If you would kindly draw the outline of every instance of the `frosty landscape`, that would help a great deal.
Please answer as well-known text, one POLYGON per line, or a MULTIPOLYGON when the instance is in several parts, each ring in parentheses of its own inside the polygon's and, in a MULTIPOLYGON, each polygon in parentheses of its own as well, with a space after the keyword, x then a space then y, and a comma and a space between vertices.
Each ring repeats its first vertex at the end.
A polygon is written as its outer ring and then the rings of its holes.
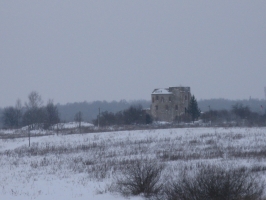
POLYGON ((70 134, 57 134, 53 132, 48 135, 42 135, 38 136, 40 132, 32 132, 30 148, 28 137, 14 138, 5 136, 15 134, 11 131, 1 130, 0 153, 1 174, 0 179, 0 199, 17 200, 30 199, 45 200, 49 199, 82 200, 94 199, 98 200, 111 199, 123 200, 127 199, 138 200, 144 199, 142 195, 125 197, 113 189, 117 179, 126 168, 132 163, 138 160, 142 162, 153 161, 163 164, 162 181, 166 181, 178 177, 181 169, 185 169, 191 172, 204 164, 208 164, 228 168, 242 168, 256 174, 265 180, 266 161, 265 157, 266 141, 266 128, 262 127, 258 128, 234 127, 226 128, 204 127, 192 128, 177 128, 145 130, 118 131, 94 133, 70 134))

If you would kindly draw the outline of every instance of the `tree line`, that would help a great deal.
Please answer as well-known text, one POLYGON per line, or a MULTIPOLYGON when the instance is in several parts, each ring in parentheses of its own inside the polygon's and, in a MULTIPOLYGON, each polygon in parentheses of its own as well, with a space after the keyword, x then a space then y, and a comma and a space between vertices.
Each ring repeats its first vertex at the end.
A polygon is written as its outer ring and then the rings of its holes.
POLYGON ((127 109, 115 113, 106 111, 103 112, 98 115, 98 117, 92 120, 93 124, 97 126, 99 124, 98 123, 102 126, 121 125, 132 125, 139 124, 137 125, 144 124, 148 124, 152 123, 152 119, 150 115, 146 113, 146 112, 142 107, 140 104, 138 105, 133 105, 131 106, 127 109))
MULTIPOLYGON (((29 125, 39 126, 41 128, 47 129, 53 125, 60 122, 76 121, 80 124, 83 121, 92 121, 96 126, 98 123, 98 118, 102 126, 114 125, 143 124, 147 124, 152 121, 151 116, 147 115, 143 108, 149 108, 151 102, 147 100, 124 101, 126 100, 108 102, 106 101, 101 101, 73 103, 67 103, 66 105, 54 104, 52 100, 49 100, 46 105, 44 105, 41 97, 35 90, 28 95, 28 100, 23 106, 21 100, 17 99, 15 106, 10 106, 0 110, 0 122, 2 122, 2 128, 18 128, 29 125), (105 111, 99 116, 99 108, 105 111)), ((200 100, 197 102, 194 96, 192 96, 192 100, 187 111, 187 115, 182 116, 177 119, 178 122, 183 121, 187 122, 196 120, 200 117, 204 122, 220 123, 234 121, 237 123, 243 123, 252 125, 257 124, 265 124, 266 104, 265 100, 252 99, 235 101, 233 100, 220 99, 200 100)))
POLYGON ((241 125, 245 125, 252 126, 256 125, 258 126, 262 126, 266 124, 266 111, 265 106, 266 102, 264 100, 250 99, 248 101, 244 100, 240 101, 232 101, 220 99, 213 101, 206 101, 204 102, 214 103, 214 104, 206 106, 208 109, 204 109, 204 112, 201 111, 200 106, 202 107, 202 102, 198 104, 197 100, 196 100, 194 95, 192 95, 186 114, 177 119, 177 121, 181 121, 188 122, 193 121, 200 119, 204 121, 202 122, 223 125, 221 124, 241 125), (224 102, 230 103, 231 107, 227 109, 219 109, 222 107, 212 106, 219 102, 224 102), (249 105, 254 106, 252 110, 249 105), (218 108, 213 110, 213 107, 218 108), (245 101, 246 105, 243 104, 245 101))
POLYGON ((75 115, 78 111, 82 111, 83 115, 83 119, 86 121, 91 121, 97 117, 99 113, 99 107, 102 111, 106 111, 114 113, 128 109, 130 106, 135 105, 139 105, 139 104, 144 108, 149 108, 150 106, 150 101, 144 100, 137 100, 131 101, 122 100, 118 101, 113 101, 109 102, 105 101, 81 102, 68 103, 63 105, 57 103, 57 107, 61 115, 61 120, 64 121, 73 121, 75 117, 75 115))
POLYGON ((200 109, 204 112, 211 110, 209 109, 216 110, 231 110, 233 106, 239 103, 243 105, 248 106, 251 111, 254 112, 261 113, 263 110, 263 113, 265 113, 266 101, 265 99, 257 99, 253 98, 238 100, 233 100, 218 98, 220 99, 211 99, 199 100, 198 103, 200 109), (262 111, 261 106, 261 105, 264 107, 262 111))
MULTIPOLYGON (((69 103, 62 105, 57 103, 57 107, 61 115, 61 121, 73 121, 75 115, 78 111, 82 111, 84 120, 87 121, 91 121, 97 117, 99 112, 98 110, 100 107, 102 111, 107 111, 112 113, 116 113, 127 109, 131 106, 137 105, 141 105, 143 109, 150 108, 151 102, 150 100, 137 100, 131 101, 122 100, 118 101, 113 101, 109 102, 105 101, 81 102, 69 103)), ((249 107, 252 112, 256 112, 261 113, 261 104, 266 108, 266 100, 253 99, 249 98, 251 99, 241 100, 215 99, 198 100, 198 106, 202 112, 206 112, 210 110, 231 110, 232 106, 236 104, 236 103, 240 103, 249 107)), ((264 108, 263 113, 266 112, 264 108)))
POLYGON ((214 110, 210 108, 209 111, 202 113, 201 118, 204 122, 210 122, 216 124, 223 124, 234 123, 231 125, 247 125, 252 126, 256 125, 260 126, 266 124, 266 114, 264 110, 264 108, 261 104, 261 112, 257 112, 251 111, 250 107, 241 103, 238 102, 233 105, 232 106, 230 110, 222 109, 224 110, 214 110))
MULTIPOLYGON (((60 117, 62 106, 54 104, 52 100, 49 100, 46 105, 43 105, 43 101, 41 96, 38 92, 34 91, 28 95, 28 100, 23 106, 21 100, 17 99, 15 106, 9 106, 4 108, 1 113, 1 119, 4 129, 15 129, 27 126, 31 129, 48 129, 61 121, 60 117)), ((72 117, 67 121, 76 121, 81 128, 81 122, 88 119, 86 117, 88 111, 87 107, 90 107, 89 111, 98 111, 98 108, 102 106, 101 110, 102 109, 107 108, 110 110, 110 106, 114 106, 111 110, 119 110, 114 113, 110 111, 104 111, 100 115, 96 115, 96 119, 91 120, 96 126, 99 119, 101 126, 116 125, 143 124, 150 123, 152 122, 151 118, 143 109, 142 105, 148 105, 148 101, 142 100, 128 102, 124 100, 119 101, 121 102, 112 101, 114 102, 98 101, 91 103, 84 102, 80 103, 69 104, 65 105, 66 109, 70 110, 72 117), (137 105, 130 105, 136 102, 140 103, 137 105), (93 104, 93 109, 89 106, 93 104)))
POLYGON ((243 105, 243 103, 241 102, 237 102, 231 106, 231 109, 213 110, 210 105, 208 106, 209 110, 204 112, 202 112, 198 105, 197 100, 196 100, 194 95, 192 95, 191 100, 190 100, 187 112, 183 118, 182 117, 181 121, 188 121, 186 122, 193 121, 193 122, 198 119, 204 120, 202 121, 206 123, 217 124, 221 125, 224 124, 239 125, 258 126, 262 126, 266 124, 266 114, 265 109, 263 105, 260 105, 260 112, 252 111, 248 105, 243 105))
POLYGON ((28 127, 32 129, 35 128, 40 128, 47 129, 53 125, 59 123, 60 121, 59 113, 57 108, 54 104, 52 100, 49 100, 45 106, 43 106, 43 102, 41 96, 38 92, 34 91, 28 95, 28 103, 27 101, 23 107, 21 100, 18 99, 15 106, 10 106, 3 109, 2 114, 2 119, 3 127, 12 129, 16 128, 20 128, 24 126, 30 126, 28 127))
MULTIPOLYGON (((145 109, 143 109, 142 105, 138 104, 140 105, 133 105, 131 106, 127 109, 115 113, 106 111, 102 112, 96 119, 92 120, 93 124, 96 125, 100 124, 102 126, 123 125, 137 125, 150 124, 154 121, 151 115, 147 113, 145 109)), ((201 110, 199 109, 197 101, 194 95, 191 98, 186 114, 178 119, 176 120, 185 121, 193 121, 193 122, 199 118, 201 113, 201 110)))
MULTIPOLYGON (((98 113, 98 107, 102 110, 114 113, 127 109, 131 106, 140 104, 144 108, 150 108, 151 100, 137 100, 131 101, 122 100, 118 101, 113 101, 109 102, 105 101, 82 102, 78 102, 63 104, 55 104, 60 114, 61 121, 73 121, 75 115, 78 111, 82 111, 84 120, 87 121, 91 121, 97 117, 98 113)), ((257 99, 250 98, 250 99, 239 100, 217 99, 198 100, 198 106, 202 112, 206 112, 210 110, 231 110, 232 106, 236 104, 236 103, 240 103, 249 107, 252 112, 256 112, 261 113, 261 105, 265 106, 264 107, 263 113, 265 113, 266 101, 257 99)), ((1 116, 4 110, 0 108, 0 114, 1 116)))

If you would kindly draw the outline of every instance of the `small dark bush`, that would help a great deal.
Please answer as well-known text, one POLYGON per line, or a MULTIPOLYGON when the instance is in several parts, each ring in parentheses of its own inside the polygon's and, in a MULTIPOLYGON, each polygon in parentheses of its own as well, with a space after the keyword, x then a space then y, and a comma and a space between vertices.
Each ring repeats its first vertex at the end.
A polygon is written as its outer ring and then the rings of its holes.
POLYGON ((127 169, 123 171, 122 175, 117 181, 118 191, 124 195, 128 196, 129 195, 143 195, 146 197, 157 196, 155 195, 159 194, 163 186, 160 180, 162 169, 163 171, 163 166, 156 163, 157 162, 150 161, 152 162, 144 161, 137 161, 130 166, 129 165, 127 169))
POLYGON ((188 176, 184 173, 180 179, 176 181, 171 182, 165 190, 166 199, 169 200, 209 200, 257 200, 262 199, 262 196, 264 187, 264 183, 260 182, 255 176, 251 175, 249 171, 238 169, 240 170, 227 170, 217 167, 210 166, 206 166, 199 170, 195 177, 188 176))

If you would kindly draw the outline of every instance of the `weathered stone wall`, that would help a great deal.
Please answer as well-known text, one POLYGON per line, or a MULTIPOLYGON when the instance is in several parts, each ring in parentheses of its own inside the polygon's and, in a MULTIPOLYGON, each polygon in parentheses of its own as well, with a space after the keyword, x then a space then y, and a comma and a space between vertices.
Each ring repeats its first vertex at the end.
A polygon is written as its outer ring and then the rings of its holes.
POLYGON ((168 89, 166 89, 170 92, 166 94, 154 94, 154 92, 151 96, 152 100, 151 109, 151 113, 152 117, 156 120, 163 121, 171 122, 175 120, 178 117, 186 113, 186 109, 188 108, 188 104, 191 96, 189 87, 171 87, 168 89))

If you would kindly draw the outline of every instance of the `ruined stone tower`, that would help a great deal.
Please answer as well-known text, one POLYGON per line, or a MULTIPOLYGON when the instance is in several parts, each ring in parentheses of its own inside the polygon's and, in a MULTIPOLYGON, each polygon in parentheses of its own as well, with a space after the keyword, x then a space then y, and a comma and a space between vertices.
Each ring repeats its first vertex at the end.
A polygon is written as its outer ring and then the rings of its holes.
POLYGON ((156 89, 152 92, 151 97, 152 101, 150 113, 155 120, 162 121, 172 122, 180 116, 186 113, 191 96, 190 89, 190 87, 168 87, 170 88, 162 89, 156 89))

